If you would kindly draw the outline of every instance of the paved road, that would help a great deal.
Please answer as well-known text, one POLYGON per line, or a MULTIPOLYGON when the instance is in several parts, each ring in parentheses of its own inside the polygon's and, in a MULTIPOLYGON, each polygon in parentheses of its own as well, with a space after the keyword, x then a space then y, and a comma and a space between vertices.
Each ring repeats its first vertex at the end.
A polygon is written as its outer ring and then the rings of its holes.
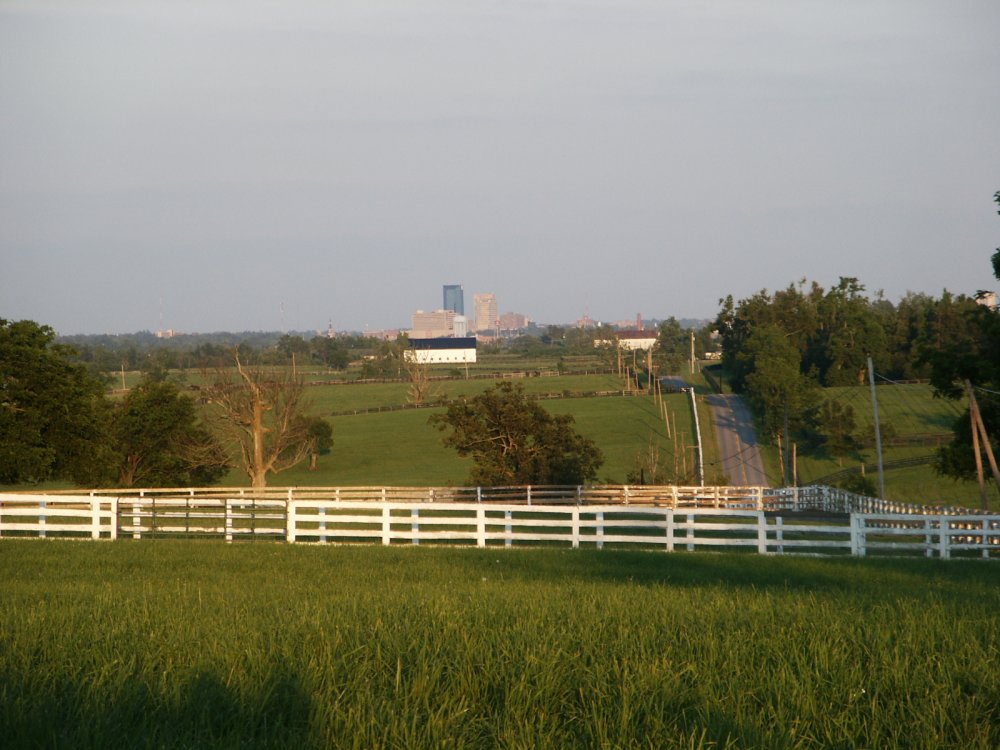
POLYGON ((716 394, 708 397, 708 402, 712 413, 721 460, 721 471, 727 475, 732 486, 770 486, 769 482, 764 470, 763 462, 751 414, 740 397, 732 394, 720 395, 716 394))

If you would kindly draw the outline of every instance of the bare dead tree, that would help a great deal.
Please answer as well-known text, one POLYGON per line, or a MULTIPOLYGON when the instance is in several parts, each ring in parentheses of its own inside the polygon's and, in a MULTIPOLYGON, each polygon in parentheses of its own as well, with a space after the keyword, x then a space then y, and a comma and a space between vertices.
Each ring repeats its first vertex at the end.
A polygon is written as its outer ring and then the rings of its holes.
POLYGON ((309 421, 304 413, 304 380, 289 372, 244 364, 237 348, 233 351, 235 373, 230 369, 215 370, 208 394, 213 404, 213 419, 217 432, 238 449, 243 466, 255 489, 264 489, 269 474, 276 474, 298 464, 311 453, 313 440, 309 432, 309 421))
POLYGON ((416 353, 412 351, 404 351, 403 365, 410 380, 410 385, 407 392, 408 402, 415 406, 419 406, 432 397, 434 391, 430 377, 430 363, 418 361, 416 353))

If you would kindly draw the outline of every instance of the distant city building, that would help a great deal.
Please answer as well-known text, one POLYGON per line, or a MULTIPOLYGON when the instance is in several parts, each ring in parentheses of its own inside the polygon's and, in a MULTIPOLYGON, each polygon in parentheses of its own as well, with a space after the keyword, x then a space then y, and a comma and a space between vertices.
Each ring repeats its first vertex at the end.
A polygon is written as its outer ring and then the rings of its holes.
POLYGON ((615 346, 627 350, 647 350, 651 349, 655 346, 657 339, 657 332, 654 330, 649 331, 645 330, 625 330, 623 331, 618 331, 614 340, 604 339, 599 339, 594 341, 595 346, 615 346))
POLYGON ((463 315, 455 315, 453 322, 453 331, 452 335, 457 338, 463 338, 468 336, 468 319, 463 315))
POLYGON ((583 317, 576 321, 575 327, 580 328, 591 328, 596 327, 600 324, 588 315, 590 314, 585 314, 583 317))
POLYGON ((366 337, 382 340, 391 341, 397 339, 402 331, 399 329, 387 329, 373 330, 365 329, 362 334, 366 337))
POLYGON ((452 337, 455 333, 455 323, 456 313, 452 310, 440 310, 429 312, 419 310, 412 315, 411 335, 415 338, 431 338, 452 337))
POLYGON ((495 294, 491 293, 480 293, 474 295, 475 330, 478 332, 490 332, 494 333, 498 327, 499 323, 498 309, 495 294))
POLYGON ((623 330, 645 330, 646 327, 642 318, 641 314, 637 314, 636 318, 616 321, 612 324, 615 328, 623 330))
POLYGON ((459 338, 409 338, 409 349, 404 353, 408 360, 428 364, 463 364, 476 362, 476 340, 473 336, 459 338))
POLYGON ((518 313, 508 312, 499 316, 498 322, 500 330, 505 332, 518 331, 528 328, 531 322, 527 316, 518 313))
POLYGON ((181 335, 172 329, 168 329, 166 330, 157 330, 155 333, 156 338, 171 338, 181 335))
POLYGON ((443 309, 451 311, 458 315, 464 315, 464 294, 462 285, 443 285, 443 309))

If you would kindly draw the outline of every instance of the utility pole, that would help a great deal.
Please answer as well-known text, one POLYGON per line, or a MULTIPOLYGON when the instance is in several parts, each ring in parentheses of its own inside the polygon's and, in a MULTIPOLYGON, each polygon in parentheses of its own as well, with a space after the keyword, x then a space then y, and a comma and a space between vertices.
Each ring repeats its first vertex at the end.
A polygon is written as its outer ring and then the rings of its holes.
POLYGON ((791 440, 789 433, 789 413, 787 397, 784 406, 783 433, 783 442, 782 481, 785 486, 788 486, 788 475, 790 468, 789 453, 791 440))
POLYGON ((874 376, 873 362, 870 356, 867 360, 872 402, 877 458, 879 481, 879 498, 885 500, 885 489, 883 460, 878 407, 874 376))
POLYGON ((691 330, 690 335, 690 373, 693 374, 695 373, 695 335, 693 330, 691 330))
POLYGON ((1000 473, 984 423, 970 381, 966 380, 966 384, 970 405, 970 418, 972 425, 973 448, 975 456, 977 471, 977 478, 980 486, 981 506, 983 510, 987 510, 987 496, 979 444, 981 438, 995 482, 1000 490, 1000 473))

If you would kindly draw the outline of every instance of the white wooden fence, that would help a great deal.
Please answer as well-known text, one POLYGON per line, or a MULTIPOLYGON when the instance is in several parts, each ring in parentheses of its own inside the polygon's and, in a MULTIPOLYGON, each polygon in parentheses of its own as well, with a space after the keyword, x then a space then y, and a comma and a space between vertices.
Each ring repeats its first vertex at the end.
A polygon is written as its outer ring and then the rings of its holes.
POLYGON ((746 549, 760 553, 875 554, 988 557, 1000 551, 1000 516, 971 512, 893 513, 880 506, 866 513, 856 506, 882 502, 823 488, 776 491, 759 488, 393 488, 385 487, 271 491, 254 494, 247 490, 144 490, 130 495, 0 494, 0 536, 148 539, 179 536, 224 538, 228 542, 247 539, 270 539, 301 543, 439 544, 489 546, 647 547, 671 551, 703 548, 746 549))

